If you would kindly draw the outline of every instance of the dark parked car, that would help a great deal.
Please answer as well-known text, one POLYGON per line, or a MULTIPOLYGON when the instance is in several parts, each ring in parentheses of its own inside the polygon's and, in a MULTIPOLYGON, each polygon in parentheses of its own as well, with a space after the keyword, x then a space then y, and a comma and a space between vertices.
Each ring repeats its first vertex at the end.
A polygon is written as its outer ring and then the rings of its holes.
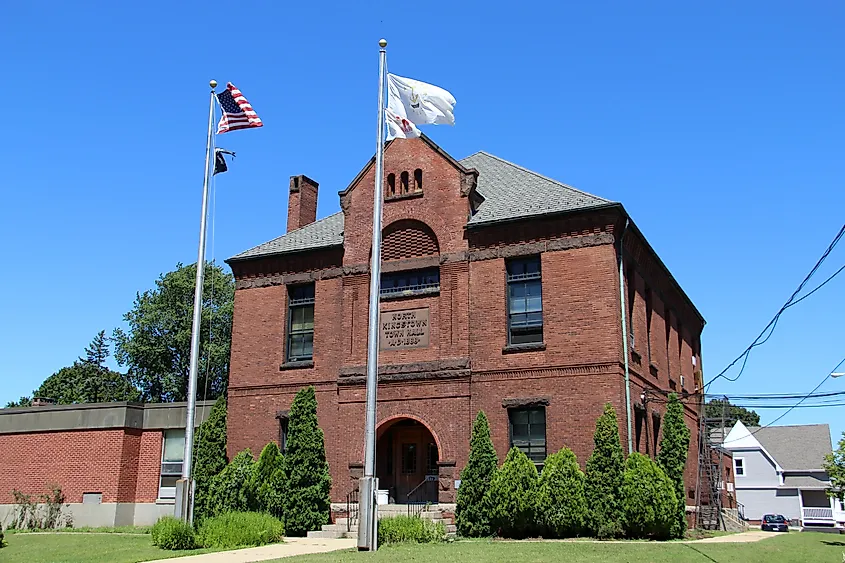
POLYGON ((767 514, 763 516, 761 527, 762 531, 789 532, 789 523, 783 515, 767 514))

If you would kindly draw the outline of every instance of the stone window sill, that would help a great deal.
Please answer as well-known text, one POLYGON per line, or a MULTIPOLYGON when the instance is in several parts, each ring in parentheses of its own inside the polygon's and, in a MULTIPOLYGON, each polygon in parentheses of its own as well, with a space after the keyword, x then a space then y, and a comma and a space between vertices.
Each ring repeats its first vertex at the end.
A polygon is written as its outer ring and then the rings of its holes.
POLYGON ((502 353, 504 354, 524 352, 537 351, 542 351, 546 349, 546 344, 543 342, 539 342, 535 343, 513 344, 507 345, 502 348, 502 353))
POLYGON ((280 371, 299 369, 313 368, 314 364, 313 360, 305 360, 303 361, 297 361, 287 362, 280 365, 280 371))
POLYGON ((380 300, 383 301, 391 300, 414 297, 423 296, 440 295, 440 287, 432 287, 423 289, 383 294, 380 295, 380 300))
POLYGON ((155 504, 160 505, 175 505, 175 499, 171 498, 158 498, 155 500, 155 504))

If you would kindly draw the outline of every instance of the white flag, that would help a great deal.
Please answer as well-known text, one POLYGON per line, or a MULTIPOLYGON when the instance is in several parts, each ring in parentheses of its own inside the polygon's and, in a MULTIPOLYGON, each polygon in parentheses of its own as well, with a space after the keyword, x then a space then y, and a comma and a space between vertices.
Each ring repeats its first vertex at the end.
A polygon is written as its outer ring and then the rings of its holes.
POLYGON ((415 126, 427 124, 441 124, 454 125, 454 116, 453 112, 456 101, 450 92, 434 85, 407 78, 400 77, 393 74, 388 74, 388 106, 386 110, 386 119, 388 126, 388 140, 395 138, 415 138, 420 136, 419 129, 415 126))

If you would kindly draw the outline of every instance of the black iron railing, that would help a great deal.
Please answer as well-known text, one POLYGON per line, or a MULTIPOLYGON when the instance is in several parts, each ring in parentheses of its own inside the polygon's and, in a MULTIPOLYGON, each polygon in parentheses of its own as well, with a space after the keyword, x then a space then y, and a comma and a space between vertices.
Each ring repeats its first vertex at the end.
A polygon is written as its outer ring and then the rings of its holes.
POLYGON ((406 501, 408 508, 408 516, 419 516, 422 511, 428 506, 435 502, 437 497, 439 480, 437 475, 428 475, 426 478, 407 494, 406 501))
POLYGON ((744 508, 745 508, 743 504, 738 502, 736 503, 737 507, 737 512, 740 519, 744 521, 747 520, 745 515, 744 508))
POLYGON ((346 500, 347 506, 347 532, 351 532, 352 526, 357 523, 358 519, 359 501, 359 490, 356 489, 347 494, 346 500))

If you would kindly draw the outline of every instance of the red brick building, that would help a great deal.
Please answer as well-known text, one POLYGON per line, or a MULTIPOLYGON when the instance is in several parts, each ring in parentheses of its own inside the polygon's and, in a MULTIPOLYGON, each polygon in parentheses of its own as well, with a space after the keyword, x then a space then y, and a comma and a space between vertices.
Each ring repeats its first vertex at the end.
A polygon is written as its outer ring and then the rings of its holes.
MULTIPOLYGON (((395 503, 414 499, 453 503, 459 472, 467 461, 471 424, 479 409, 487 412, 500 462, 513 444, 537 462, 566 445, 574 450, 583 466, 590 454, 596 419, 609 401, 618 413, 623 447, 627 449, 629 412, 633 450, 654 454, 667 392, 692 393, 700 390, 700 337, 704 320, 620 204, 596 197, 481 151, 458 162, 427 138, 389 142, 385 156, 383 251, 377 431, 377 475, 395 503), (626 362, 623 343, 623 300, 629 352, 626 362), (626 401, 626 370, 630 389, 630 409, 626 401)), ((304 176, 291 177, 287 234, 228 259, 236 279, 228 422, 229 456, 249 446, 255 453, 270 440, 284 441, 285 415, 298 388, 314 384, 333 482, 332 501, 340 502, 356 487, 363 461, 369 267, 375 163, 373 158, 340 194, 341 212, 316 221, 318 183, 304 176)), ((691 399, 686 414, 692 437, 687 473, 688 504, 693 504, 697 450, 697 411, 691 399)))

